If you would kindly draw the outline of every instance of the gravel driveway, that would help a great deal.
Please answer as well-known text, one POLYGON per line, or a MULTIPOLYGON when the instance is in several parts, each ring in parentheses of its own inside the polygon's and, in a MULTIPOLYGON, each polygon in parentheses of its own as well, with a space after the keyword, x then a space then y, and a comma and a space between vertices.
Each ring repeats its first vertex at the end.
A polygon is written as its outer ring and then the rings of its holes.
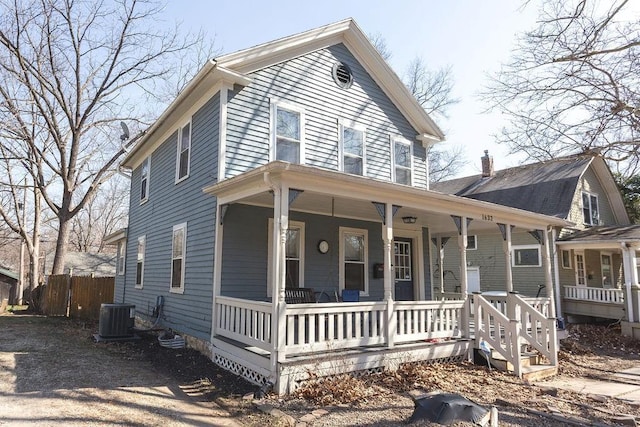
POLYGON ((228 414, 213 402, 199 401, 190 390, 183 389, 175 381, 133 358, 128 359, 116 354, 111 354, 88 339, 88 329, 81 336, 69 330, 69 320, 36 316, 3 314, 0 318, 0 426, 94 426, 111 425, 146 426, 237 426, 228 414))

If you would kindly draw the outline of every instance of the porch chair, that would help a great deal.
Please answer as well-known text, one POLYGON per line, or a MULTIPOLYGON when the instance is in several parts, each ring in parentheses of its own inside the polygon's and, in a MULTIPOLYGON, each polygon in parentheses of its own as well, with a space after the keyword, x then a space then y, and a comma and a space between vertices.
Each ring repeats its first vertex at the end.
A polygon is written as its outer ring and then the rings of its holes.
POLYGON ((312 288, 290 288, 285 290, 285 302, 288 304, 292 304, 315 303, 316 301, 314 292, 312 288))
POLYGON ((346 289, 342 290, 342 301, 345 302, 359 302, 360 300, 360 291, 356 289, 357 290, 349 289, 346 289))

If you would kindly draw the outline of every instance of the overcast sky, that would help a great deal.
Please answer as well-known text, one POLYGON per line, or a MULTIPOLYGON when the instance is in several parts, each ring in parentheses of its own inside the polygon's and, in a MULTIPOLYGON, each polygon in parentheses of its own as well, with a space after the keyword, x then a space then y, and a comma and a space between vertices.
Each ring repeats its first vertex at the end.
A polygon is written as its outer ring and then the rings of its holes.
POLYGON ((520 10, 517 0, 473 0, 433 1, 423 0, 363 1, 327 0, 308 2, 298 0, 266 1, 244 1, 181 0, 170 1, 166 9, 168 19, 178 20, 186 28, 204 28, 215 37, 217 46, 223 54, 352 17, 366 34, 382 34, 392 55, 390 65, 402 77, 409 62, 417 56, 422 57, 431 70, 451 64, 454 76, 454 95, 462 100, 459 105, 451 108, 449 121, 437 121, 445 133, 447 145, 464 145, 469 164, 460 174, 469 175, 480 171, 480 158, 486 148, 493 155, 496 169, 501 169, 519 164, 520 157, 507 155, 507 148, 495 144, 492 135, 499 132, 503 124, 499 116, 482 114, 485 105, 476 96, 477 91, 485 85, 486 73, 499 69, 500 63, 508 59, 517 33, 533 27, 535 23, 535 7, 520 10))

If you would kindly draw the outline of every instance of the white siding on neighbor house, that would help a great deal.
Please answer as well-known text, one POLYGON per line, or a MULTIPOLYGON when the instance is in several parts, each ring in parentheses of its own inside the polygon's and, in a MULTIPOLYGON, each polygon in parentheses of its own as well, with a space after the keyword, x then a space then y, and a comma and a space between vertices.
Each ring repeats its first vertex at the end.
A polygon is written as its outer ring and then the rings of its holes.
MULTIPOLYGON (((130 205, 126 271, 124 283, 117 283, 116 301, 136 304, 136 312, 144 318, 151 319, 157 296, 164 296, 165 302, 163 314, 167 317, 159 324, 202 339, 208 339, 211 331, 211 312, 213 273, 213 258, 216 199, 203 193, 202 188, 215 183, 217 176, 217 164, 219 94, 217 94, 192 116, 192 131, 190 169, 189 177, 175 184, 175 175, 177 148, 177 130, 152 153, 152 163, 149 200, 141 205, 136 197, 132 197, 130 205), (182 223, 187 223, 184 294, 170 293, 171 257, 173 226, 182 223), (134 289, 137 237, 146 234, 146 246, 143 289, 134 289)), ((132 172, 131 184, 132 194, 136 194, 140 184, 140 167, 132 172)))
POLYGON ((252 73, 253 83, 247 87, 239 88, 229 94, 227 125, 226 158, 226 177, 234 176, 269 162, 270 132, 270 104, 275 101, 287 102, 305 110, 305 164, 334 170, 338 170, 338 120, 347 120, 366 127, 366 152, 367 176, 388 181, 391 177, 391 147, 390 136, 401 136, 413 142, 414 187, 426 187, 426 150, 416 139, 417 132, 409 123, 344 45, 339 44, 280 63, 252 73), (333 81, 332 68, 336 60, 348 65, 355 77, 350 89, 342 89, 333 81))

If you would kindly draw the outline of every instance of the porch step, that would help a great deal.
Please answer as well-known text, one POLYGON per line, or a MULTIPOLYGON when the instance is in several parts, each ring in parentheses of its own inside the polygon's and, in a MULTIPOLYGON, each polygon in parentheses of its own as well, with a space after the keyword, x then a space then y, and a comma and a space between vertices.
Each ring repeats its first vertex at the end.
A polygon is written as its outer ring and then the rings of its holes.
MULTIPOLYGON (((522 372, 522 379, 529 382, 543 379, 557 375, 558 370, 557 366, 553 366, 543 362, 541 357, 538 353, 532 352, 521 352, 522 372)), ((513 364, 509 362, 500 354, 494 350, 492 350, 491 359, 491 365, 495 368, 502 371, 511 373, 514 372, 514 368, 513 364)), ((486 365, 486 359, 483 359, 483 360, 486 365)))

